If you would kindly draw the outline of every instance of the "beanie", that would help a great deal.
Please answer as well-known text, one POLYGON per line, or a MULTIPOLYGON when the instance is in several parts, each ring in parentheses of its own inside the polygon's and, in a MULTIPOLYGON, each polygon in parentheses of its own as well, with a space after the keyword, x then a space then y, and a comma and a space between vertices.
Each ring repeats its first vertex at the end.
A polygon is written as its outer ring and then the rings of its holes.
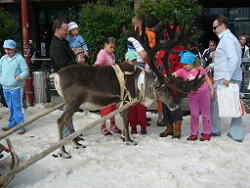
POLYGON ((197 58, 195 54, 189 51, 183 51, 179 53, 179 55, 181 58, 180 62, 183 64, 194 64, 196 60, 196 58, 197 58))
POLYGON ((130 61, 136 60, 137 58, 135 53, 131 51, 128 51, 125 55, 125 59, 126 59, 130 61))

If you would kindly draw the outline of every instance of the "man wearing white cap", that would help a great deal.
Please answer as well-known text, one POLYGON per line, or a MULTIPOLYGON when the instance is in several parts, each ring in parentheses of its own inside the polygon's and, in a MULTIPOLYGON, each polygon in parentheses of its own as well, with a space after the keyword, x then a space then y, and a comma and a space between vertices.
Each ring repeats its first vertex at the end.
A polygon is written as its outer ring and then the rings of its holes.
MULTIPOLYGON (((7 131, 13 127, 24 122, 23 106, 22 101, 24 81, 27 76, 28 76, 29 70, 24 58, 23 58, 21 54, 16 53, 16 42, 10 39, 4 41, 4 43, 3 47, 6 54, 0 60, 0 82, 3 88, 3 91, 6 102, 8 107, 10 111, 10 115, 9 122, 7 126, 2 128, 3 131, 7 131)), ((27 130, 24 128, 17 133, 19 134, 24 134, 27 130)))

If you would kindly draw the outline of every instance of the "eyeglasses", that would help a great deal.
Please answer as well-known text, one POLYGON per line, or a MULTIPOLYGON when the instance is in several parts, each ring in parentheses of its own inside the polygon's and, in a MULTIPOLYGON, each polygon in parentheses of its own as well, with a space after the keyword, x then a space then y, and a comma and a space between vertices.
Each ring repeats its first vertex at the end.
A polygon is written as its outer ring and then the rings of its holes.
POLYGON ((217 28, 218 27, 222 24, 220 24, 216 26, 213 26, 213 30, 216 30, 217 28))

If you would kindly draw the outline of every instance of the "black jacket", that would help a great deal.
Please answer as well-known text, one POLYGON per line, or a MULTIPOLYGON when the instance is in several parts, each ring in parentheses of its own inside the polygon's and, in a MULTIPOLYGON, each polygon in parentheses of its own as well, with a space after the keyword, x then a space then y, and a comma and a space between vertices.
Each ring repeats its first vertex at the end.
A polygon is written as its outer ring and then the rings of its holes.
POLYGON ((62 40, 55 36, 53 36, 51 41, 50 48, 50 54, 52 66, 55 72, 66 66, 76 64, 75 57, 75 56, 69 45, 68 41, 64 39, 62 40))

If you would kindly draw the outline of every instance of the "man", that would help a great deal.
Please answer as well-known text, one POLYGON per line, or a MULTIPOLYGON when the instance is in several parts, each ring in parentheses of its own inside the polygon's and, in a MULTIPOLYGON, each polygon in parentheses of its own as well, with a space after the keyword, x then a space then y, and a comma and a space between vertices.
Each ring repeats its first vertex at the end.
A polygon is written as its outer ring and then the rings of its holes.
MULTIPOLYGON (((57 18, 59 19, 54 20, 52 28, 54 33, 54 34, 51 41, 50 48, 51 65, 55 72, 66 66, 77 64, 75 60, 75 56, 73 52, 69 46, 69 44, 66 38, 68 34, 68 27, 67 20, 62 18, 57 18)), ((69 122, 67 126, 71 133, 75 131, 72 122, 73 121, 69 122)), ((64 134, 65 138, 69 134, 66 128, 64 130, 64 134)), ((82 139, 78 137, 74 138, 78 141, 82 139)))
MULTIPOLYGON (((214 67, 214 78, 215 82, 214 84, 215 92, 218 85, 224 85, 228 87, 230 83, 236 83, 240 85, 242 78, 242 71, 240 66, 241 62, 241 48, 239 42, 235 36, 231 32, 228 27, 229 25, 228 18, 224 16, 220 16, 214 20, 213 25, 213 32, 218 36, 220 40, 215 53, 214 62, 207 67, 214 67)), ((242 124, 242 116, 237 118, 232 118, 231 123, 231 127, 227 135, 234 140, 241 143, 244 139, 244 132, 242 124)), ((218 101, 216 93, 212 100, 212 136, 220 136, 221 132, 220 121, 218 109, 218 101)))
MULTIPOLYGON (((250 48, 246 45, 247 39, 246 35, 240 35, 239 38, 239 40, 242 52, 241 58, 250 58, 249 49, 250 48)), ((245 73, 244 75, 246 68, 245 63, 243 60, 241 64, 242 72, 242 80, 240 88, 240 97, 242 98, 246 97, 244 95, 244 79, 245 73)))
POLYGON ((61 18, 54 20, 52 28, 54 33, 54 34, 51 41, 50 48, 50 54, 52 66, 55 72, 66 66, 76 64, 75 57, 74 53, 73 52, 69 46, 69 44, 66 38, 68 34, 68 25, 66 20, 62 18, 61 18))

